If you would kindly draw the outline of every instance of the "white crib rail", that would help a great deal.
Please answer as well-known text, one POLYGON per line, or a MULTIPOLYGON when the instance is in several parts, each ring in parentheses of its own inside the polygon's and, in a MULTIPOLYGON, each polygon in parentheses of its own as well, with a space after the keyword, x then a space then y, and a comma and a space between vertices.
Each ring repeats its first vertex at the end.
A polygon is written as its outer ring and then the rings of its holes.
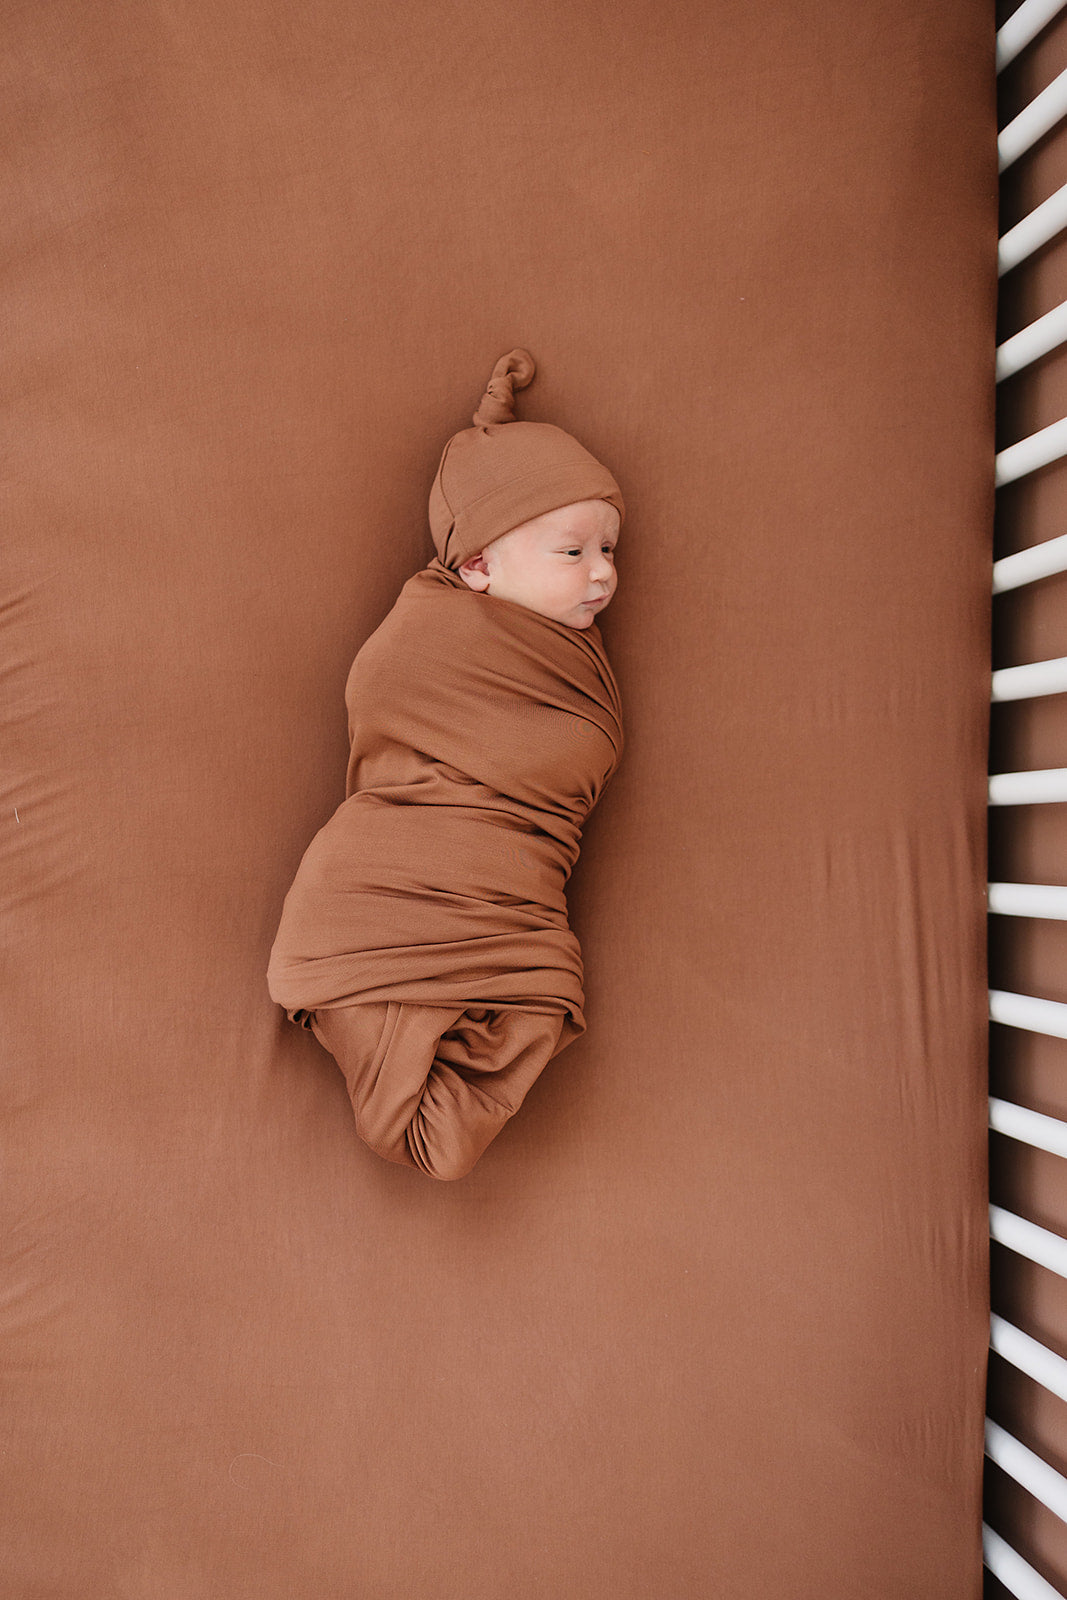
MULTIPOLYGON (((986 1419, 985 1454, 1055 1516, 1067 1524, 1067 1479, 1037 1452, 994 1419, 986 1419)), ((1053 1395, 1067 1403, 1067 1358, 993 1311, 990 1323, 990 1350, 1053 1395)), ((998 134, 998 164, 1002 174, 1067 119, 1067 71, 1060 71, 998 134)), ((992 1134, 1055 1159, 1067 1159, 1067 1120, 997 1095, 990 1095, 988 1119, 992 1134)), ((990 1237, 997 1246, 1067 1280, 1067 1238, 1001 1206, 990 1205, 990 1237)), ((996 352, 996 382, 1025 381, 1034 365, 1067 343, 1067 305, 1065 301, 1003 341, 996 352)), ((1067 229, 1067 184, 1063 184, 1002 235, 998 249, 999 274, 1013 271, 1067 229)), ((1067 454, 1067 416, 998 451, 993 478, 998 491, 1043 469, 1057 470, 1067 454)), ((1067 1003, 1058 999, 989 988, 989 1014, 992 1025, 1067 1040, 1067 1003)), ((1017 1600, 1064 1600, 1060 1592, 988 1521, 982 1528, 983 1559, 988 1570, 1017 1600)), ((1067 921, 1067 884, 989 882, 988 909, 990 916, 1067 921)), ((992 585, 994 597, 1067 571, 1067 532, 994 561, 992 585)), ((1067 803, 1067 767, 990 774, 990 807, 1067 803)), ((991 702, 1010 702, 1067 692, 1066 656, 999 669, 991 673, 991 702)), ((998 74, 1060 13, 1066 0, 1023 0, 997 33, 996 62, 998 74)), ((1067 1327, 1057 1341, 1067 1351, 1067 1327)))

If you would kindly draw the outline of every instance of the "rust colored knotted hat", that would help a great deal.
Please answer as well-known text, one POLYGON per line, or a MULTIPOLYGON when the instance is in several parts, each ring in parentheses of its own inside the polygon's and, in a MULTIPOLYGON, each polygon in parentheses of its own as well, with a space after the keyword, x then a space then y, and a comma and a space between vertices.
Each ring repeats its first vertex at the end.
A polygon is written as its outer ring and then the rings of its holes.
POLYGON ((514 420, 514 392, 530 384, 536 369, 532 355, 519 347, 498 359, 473 420, 474 426, 452 436, 444 447, 429 498, 429 519, 433 540, 441 563, 454 571, 498 537, 529 519, 580 500, 605 499, 619 510, 620 524, 626 513, 620 489, 610 472, 571 435, 552 424, 514 420))

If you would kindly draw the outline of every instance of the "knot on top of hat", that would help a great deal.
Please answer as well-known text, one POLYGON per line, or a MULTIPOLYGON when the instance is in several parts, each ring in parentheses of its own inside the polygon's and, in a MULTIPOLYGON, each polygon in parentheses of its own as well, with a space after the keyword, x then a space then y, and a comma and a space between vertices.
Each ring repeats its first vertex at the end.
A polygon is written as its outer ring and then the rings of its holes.
POLYGON ((515 421, 514 406, 514 390, 526 387, 531 381, 537 368, 531 353, 521 348, 516 348, 500 358, 495 365, 488 384, 472 420, 476 427, 515 421))

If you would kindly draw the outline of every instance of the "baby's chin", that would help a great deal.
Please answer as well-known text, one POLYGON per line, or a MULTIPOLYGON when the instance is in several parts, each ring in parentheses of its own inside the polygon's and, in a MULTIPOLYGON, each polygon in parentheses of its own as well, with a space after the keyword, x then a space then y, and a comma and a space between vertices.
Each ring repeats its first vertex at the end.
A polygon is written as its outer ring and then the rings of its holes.
MULTIPOLYGON (((607 606, 591 606, 582 604, 568 609, 561 613, 547 610, 529 601, 512 596, 498 596, 498 598, 506 598, 523 607, 558 623, 583 631, 587 629, 607 606)), ((493 593, 491 585, 488 593, 493 593)))
POLYGON ((541 610, 535 607, 530 608, 539 610, 540 614, 560 623, 580 631, 586 630, 596 619, 600 610, 605 609, 586 606, 580 606, 561 614, 541 610))

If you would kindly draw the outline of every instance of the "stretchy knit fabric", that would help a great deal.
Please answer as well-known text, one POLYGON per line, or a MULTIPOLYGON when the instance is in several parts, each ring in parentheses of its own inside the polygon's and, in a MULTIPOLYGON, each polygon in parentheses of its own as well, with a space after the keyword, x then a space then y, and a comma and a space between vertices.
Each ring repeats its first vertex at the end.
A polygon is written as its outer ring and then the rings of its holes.
POLYGON ((335 1056, 345 1077, 359 1135, 370 1148, 389 1162, 412 1166, 437 1179, 452 1180, 465 1176, 519 1105, 558 1047, 562 1017, 546 1013, 433 1007, 393 1002, 352 1005, 311 1014, 311 1026, 320 1043, 335 1056))
POLYGON ((308 846, 284 905, 267 975, 271 996, 332 1050, 338 1043, 361 1133, 380 1152, 400 1161, 400 1108, 408 1155, 425 1172, 475 1159, 549 1059, 585 1031, 582 953, 568 922, 565 887, 580 849, 582 824, 620 761, 623 745, 619 691, 596 625, 576 630, 511 601, 471 590, 436 557, 405 584, 393 609, 358 652, 346 688, 351 746, 345 800, 308 846), (333 1011, 368 1011, 334 1021, 333 1011))

